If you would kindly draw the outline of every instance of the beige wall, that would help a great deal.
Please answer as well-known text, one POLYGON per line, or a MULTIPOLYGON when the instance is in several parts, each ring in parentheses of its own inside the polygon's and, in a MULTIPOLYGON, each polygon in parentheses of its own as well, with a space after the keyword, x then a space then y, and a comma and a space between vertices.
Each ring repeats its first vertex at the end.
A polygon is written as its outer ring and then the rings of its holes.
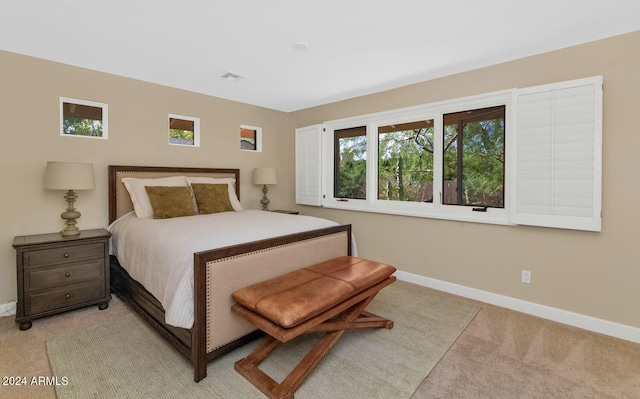
POLYGON ((251 185, 251 170, 257 166, 273 166, 277 168, 279 184, 269 190, 273 208, 287 208, 294 202, 293 170, 288 162, 294 147, 289 137, 288 114, 271 110, 60 64, 0 51, 0 138, 0 181, 2 185, 0 238, 0 305, 16 299, 15 253, 11 245, 14 236, 58 231, 64 226, 60 214, 66 207, 62 192, 43 190, 43 178, 46 161, 64 160, 94 163, 97 189, 90 191, 80 191, 76 207, 82 214, 78 224, 81 229, 108 227, 107 168, 108 164, 127 165, 160 165, 206 167, 228 167, 241 169, 241 203, 248 208, 260 208, 261 188, 251 185), (109 104, 109 140, 59 136, 59 100, 60 96, 103 102, 109 104), (167 120, 169 112, 201 118, 201 148, 168 146, 167 120), (240 124, 263 127, 263 153, 240 152, 239 147, 240 124))
POLYGON ((330 120, 516 87, 525 87, 597 75, 604 76, 603 177, 603 225, 601 233, 521 226, 515 227, 397 216, 299 206, 302 212, 353 224, 360 255, 393 264, 403 271, 627 325, 640 328, 640 261, 636 253, 640 236, 640 138, 638 118, 640 112, 640 31, 622 36, 429 81, 397 89, 292 113, 290 137, 293 141, 293 129, 330 120), (532 283, 527 285, 520 282, 521 269, 532 270, 532 283))
POLYGON ((601 233, 519 226, 513 227, 333 210, 298 206, 303 212, 353 224, 360 255, 394 264, 399 270, 640 328, 640 264, 634 252, 640 233, 640 139, 636 121, 640 105, 640 32, 635 33, 388 91, 288 114, 0 51, 0 112, 2 144, 0 148, 0 180, 4 189, 1 199, 0 248, 0 305, 16 297, 15 256, 11 244, 14 236, 55 231, 63 227, 59 215, 66 205, 60 192, 47 192, 41 187, 46 160, 66 160, 94 162, 97 188, 80 194, 76 206, 83 214, 79 222, 81 228, 107 227, 107 164, 237 167, 241 169, 241 200, 245 207, 257 208, 261 192, 250 184, 251 171, 254 166, 271 165, 277 167, 279 184, 271 189, 272 208, 294 208, 294 128, 324 121, 515 87, 523 87, 602 74, 604 78, 603 228, 601 233), (59 96, 109 103, 109 141, 59 137, 59 96), (166 144, 166 114, 173 113, 201 117, 202 143, 199 149, 171 147, 166 144), (258 154, 239 152, 238 139, 240 123, 264 127, 264 153, 258 154), (520 284, 520 269, 532 270, 532 285, 520 284))

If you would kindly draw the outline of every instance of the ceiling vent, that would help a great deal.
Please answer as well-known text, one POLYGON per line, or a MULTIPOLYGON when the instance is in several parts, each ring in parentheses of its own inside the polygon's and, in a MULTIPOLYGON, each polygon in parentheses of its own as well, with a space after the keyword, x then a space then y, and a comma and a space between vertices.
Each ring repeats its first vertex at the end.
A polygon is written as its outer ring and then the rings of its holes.
POLYGON ((226 74, 222 75, 222 78, 232 81, 237 81, 246 77, 246 76, 239 74, 231 72, 227 72, 226 74))

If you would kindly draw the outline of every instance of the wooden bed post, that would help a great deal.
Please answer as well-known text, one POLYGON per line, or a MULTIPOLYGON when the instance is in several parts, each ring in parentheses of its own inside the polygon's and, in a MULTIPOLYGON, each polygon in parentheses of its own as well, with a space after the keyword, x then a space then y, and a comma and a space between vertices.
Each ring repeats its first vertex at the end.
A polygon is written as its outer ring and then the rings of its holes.
POLYGON ((191 351, 191 361, 194 367, 194 381, 198 382, 207 376, 207 372, 206 349, 207 347, 206 334, 206 263, 198 256, 194 254, 194 323, 191 335, 192 340, 191 351))

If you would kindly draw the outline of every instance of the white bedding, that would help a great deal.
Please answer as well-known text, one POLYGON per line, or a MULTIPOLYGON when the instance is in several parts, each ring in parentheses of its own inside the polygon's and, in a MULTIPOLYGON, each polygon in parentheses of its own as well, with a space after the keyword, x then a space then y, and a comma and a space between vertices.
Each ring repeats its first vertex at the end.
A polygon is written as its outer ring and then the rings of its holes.
POLYGON ((134 279, 139 282, 160 301, 165 310, 165 320, 167 324, 190 329, 193 325, 193 253, 287 234, 313 230, 338 224, 328 220, 307 216, 285 214, 255 210, 245 210, 237 212, 226 212, 168 219, 140 219, 132 212, 117 219, 108 228, 112 234, 111 245, 111 253, 117 256, 120 263, 134 279))

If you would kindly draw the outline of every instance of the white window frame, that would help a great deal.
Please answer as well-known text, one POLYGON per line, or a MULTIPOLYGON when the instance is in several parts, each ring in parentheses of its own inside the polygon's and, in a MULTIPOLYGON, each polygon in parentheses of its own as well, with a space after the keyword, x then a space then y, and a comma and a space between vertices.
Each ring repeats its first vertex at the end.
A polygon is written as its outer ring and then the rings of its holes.
POLYGON ((505 118, 505 184, 509 183, 509 150, 508 145, 510 138, 511 104, 513 96, 513 89, 474 96, 355 117, 325 122, 323 136, 323 175, 322 206, 329 208, 352 210, 431 218, 498 224, 510 224, 509 220, 510 192, 505 188, 504 208, 489 208, 484 212, 475 212, 471 206, 447 205, 441 203, 442 188, 443 114, 502 105, 506 105, 505 118), (385 200, 378 199, 378 126, 434 119, 434 190, 432 203, 385 200), (348 199, 333 197, 334 157, 334 131, 359 126, 367 126, 367 199, 348 199))
POLYGON ((167 120, 168 127, 167 134, 171 131, 170 120, 173 119, 179 119, 188 121, 192 121, 194 124, 194 137, 193 144, 189 144, 171 143, 171 139, 169 135, 167 138, 169 145, 174 146, 193 148, 200 147, 200 118, 187 116, 177 114, 173 114, 169 113, 167 120))
POLYGON ((93 139, 97 139, 108 140, 108 104, 98 102, 79 99, 70 98, 66 97, 60 97, 60 135, 64 137, 76 137, 93 139), (95 136, 73 135, 64 133, 64 103, 74 104, 94 107, 102 109, 102 136, 100 137, 95 136))
MULTIPOLYGON (((513 89, 429 104, 331 121, 296 130, 296 203, 308 205, 319 205, 329 208, 507 225, 527 225, 600 232, 602 225, 602 141, 603 83, 602 75, 522 89, 513 89), (505 167, 504 208, 487 208, 485 212, 474 212, 473 207, 442 204, 443 114, 501 105, 505 105, 505 167), (432 203, 377 200, 378 126, 434 119, 434 199, 432 203), (526 145, 524 125, 526 112, 531 112, 544 123, 555 126, 547 136, 558 142, 550 154, 534 151, 536 168, 554 169, 554 158, 563 161, 560 176, 552 174, 542 185, 559 187, 558 192, 545 193, 547 202, 559 204, 557 208, 535 212, 528 208, 519 209, 524 193, 519 196, 518 185, 530 188, 534 185, 526 181, 526 171, 517 169, 527 166, 531 155, 518 159, 518 151, 532 148, 518 147, 518 103, 524 95, 552 91, 563 90, 561 102, 550 101, 551 114, 539 113, 535 108, 521 111, 522 137, 520 145, 526 145), (335 130, 365 126, 367 130, 367 200, 334 198, 334 148, 335 130), (305 185, 317 179, 322 180, 321 195, 306 189, 305 185), (321 166, 317 168, 317 156, 308 148, 318 142, 322 144, 321 166), (559 116, 557 133, 555 129, 556 111, 559 116), (578 198, 577 203, 567 202, 573 198, 578 198), (575 128, 574 115, 579 120, 575 128), (588 185, 583 184, 586 175, 588 185), (307 195, 301 197, 299 190, 307 195), (571 123, 565 123, 568 117, 571 123)), ((543 190, 533 192, 537 198, 543 190)))
POLYGON ((256 147, 254 150, 244 149, 239 149, 244 152, 262 152, 262 129, 263 128, 254 126, 246 125, 240 125, 240 130, 244 129, 253 130, 256 132, 256 147))

